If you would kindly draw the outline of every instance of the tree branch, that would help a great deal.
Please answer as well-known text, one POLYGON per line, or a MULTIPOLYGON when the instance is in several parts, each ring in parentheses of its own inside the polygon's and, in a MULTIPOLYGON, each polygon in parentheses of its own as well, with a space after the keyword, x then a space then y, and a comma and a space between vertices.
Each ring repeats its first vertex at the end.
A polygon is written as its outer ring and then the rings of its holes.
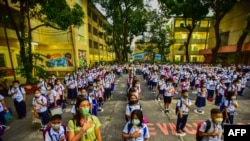
POLYGON ((30 29, 32 31, 44 26, 53 28, 58 30, 62 30, 62 29, 54 26, 50 24, 43 24, 39 25, 35 27, 30 29))

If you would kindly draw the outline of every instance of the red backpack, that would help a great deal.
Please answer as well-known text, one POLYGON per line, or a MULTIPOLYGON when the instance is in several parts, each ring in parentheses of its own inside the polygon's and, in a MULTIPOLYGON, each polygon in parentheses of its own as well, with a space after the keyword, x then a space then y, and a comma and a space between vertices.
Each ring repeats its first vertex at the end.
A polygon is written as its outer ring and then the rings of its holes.
MULTIPOLYGON (((53 140, 50 129, 51 129, 51 125, 49 125, 42 131, 43 133, 43 137, 44 141, 45 141, 45 135, 48 131, 48 135, 50 136, 51 141, 53 140)), ((64 132, 65 137, 67 137, 66 134, 67 136, 67 132, 66 127, 67 129, 66 125, 62 124, 61 126, 63 126, 64 132)), ((67 140, 67 138, 65 139, 67 140)))
POLYGON ((197 124, 196 135, 196 141, 202 141, 203 137, 204 136, 200 136, 199 133, 200 128, 203 123, 206 122, 206 128, 204 133, 205 133, 210 129, 211 125, 211 124, 210 120, 205 120, 207 121, 202 121, 197 124))

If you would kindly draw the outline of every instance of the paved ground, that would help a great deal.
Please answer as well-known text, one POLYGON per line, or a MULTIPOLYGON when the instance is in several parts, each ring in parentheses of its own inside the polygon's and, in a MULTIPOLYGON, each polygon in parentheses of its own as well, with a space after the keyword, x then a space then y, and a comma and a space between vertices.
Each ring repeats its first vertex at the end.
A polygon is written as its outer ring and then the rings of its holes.
MULTIPOLYGON (((151 137, 150 141, 194 141, 195 137, 197 123, 201 120, 206 120, 209 116, 209 110, 214 107, 213 103, 207 102, 207 106, 205 108, 205 114, 199 115, 193 112, 195 106, 193 105, 190 112, 187 127, 186 126, 187 135, 180 138, 175 135, 175 130, 176 116, 174 112, 176 100, 180 95, 176 95, 171 106, 172 110, 171 109, 172 113, 167 115, 162 112, 163 101, 158 102, 154 100, 155 95, 150 92, 146 86, 146 82, 142 80, 142 76, 137 76, 141 80, 142 92, 142 99, 141 101, 144 115, 149 121, 148 125, 150 132, 151 137)), ((122 130, 125 124, 124 116, 125 110, 126 99, 125 92, 126 87, 125 82, 128 76, 126 75, 121 78, 117 78, 116 87, 114 94, 114 98, 104 104, 104 112, 98 114, 98 116, 102 124, 101 129, 102 133, 103 141, 124 141, 121 137, 122 130)), ((8 105, 13 109, 14 115, 13 119, 7 124, 11 126, 9 130, 8 129, 3 137, 3 141, 27 141, 42 140, 42 133, 38 131, 40 125, 35 125, 31 124, 31 114, 31 101, 32 97, 30 94, 28 97, 27 107, 28 113, 25 119, 18 120, 17 121, 12 99, 9 97, 6 98, 8 105)), ((250 124, 250 112, 248 108, 250 104, 250 90, 246 89, 244 92, 245 96, 243 97, 239 97, 239 107, 237 110, 238 115, 235 118, 235 123, 240 124, 250 124)), ((69 113, 71 106, 67 106, 67 111, 63 114, 64 122, 65 123, 73 117, 69 113)), ((190 96, 194 104, 195 95, 191 93, 190 96)))

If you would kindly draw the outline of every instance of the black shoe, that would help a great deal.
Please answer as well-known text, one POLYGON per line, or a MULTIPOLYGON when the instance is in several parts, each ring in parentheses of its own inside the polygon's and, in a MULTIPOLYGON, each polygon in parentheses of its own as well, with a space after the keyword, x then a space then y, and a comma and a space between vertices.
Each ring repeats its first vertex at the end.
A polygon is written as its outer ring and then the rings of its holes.
POLYGON ((187 132, 183 129, 180 130, 184 133, 185 133, 187 132))

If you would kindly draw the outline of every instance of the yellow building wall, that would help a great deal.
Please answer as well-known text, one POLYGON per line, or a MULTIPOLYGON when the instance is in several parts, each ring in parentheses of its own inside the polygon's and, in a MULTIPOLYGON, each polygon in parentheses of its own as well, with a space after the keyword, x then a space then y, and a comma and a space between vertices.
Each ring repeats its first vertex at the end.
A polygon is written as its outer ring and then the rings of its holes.
MULTIPOLYGON (((250 11, 250 1, 248 0, 243 0, 239 2, 232 8, 230 12, 225 15, 220 24, 220 33, 229 31, 228 45, 233 45, 237 44, 238 39, 246 25, 247 21, 246 20, 247 13, 249 13, 250 11)), ((212 48, 214 47, 216 42, 215 37, 213 26, 212 24, 211 27, 209 31, 210 32, 209 36, 210 35, 208 44, 208 48, 212 48)), ((249 42, 250 41, 250 37, 248 34, 248 36, 245 40, 245 42, 249 42)))

